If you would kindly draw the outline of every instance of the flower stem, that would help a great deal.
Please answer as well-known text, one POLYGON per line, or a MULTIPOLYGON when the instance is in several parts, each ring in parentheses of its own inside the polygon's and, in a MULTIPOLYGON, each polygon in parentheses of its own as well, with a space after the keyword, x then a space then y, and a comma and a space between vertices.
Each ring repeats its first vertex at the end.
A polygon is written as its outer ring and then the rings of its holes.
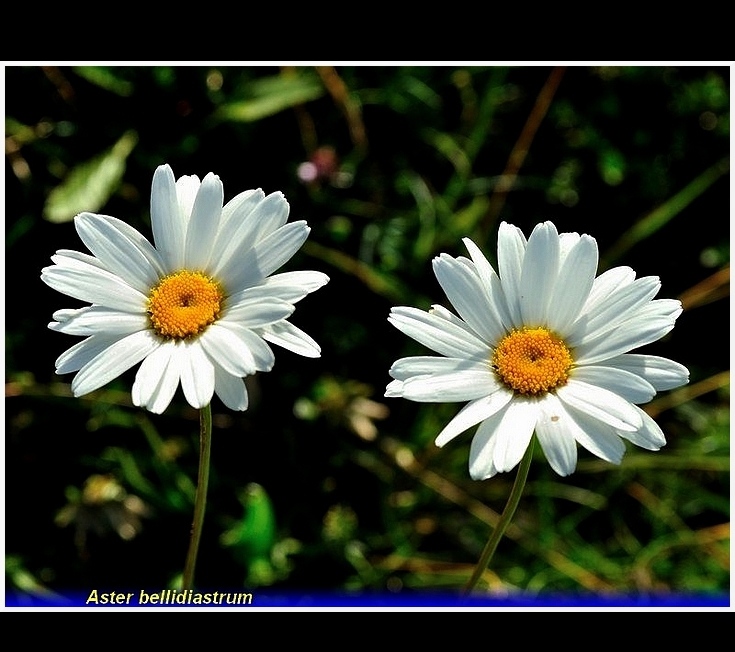
POLYGON ((212 431, 211 403, 200 409, 200 451, 197 486, 195 500, 193 521, 191 531, 191 537, 184 570, 182 584, 182 589, 192 589, 195 569, 206 507, 206 502, 209 477, 212 431))
POLYGON ((519 465, 518 472, 506 505, 497 525, 493 530, 471 577, 464 588, 463 592, 466 596, 474 589, 478 581, 490 563, 498 544, 510 523, 518 506, 527 478, 533 454, 534 438, 532 438, 528 446, 525 454, 519 465))

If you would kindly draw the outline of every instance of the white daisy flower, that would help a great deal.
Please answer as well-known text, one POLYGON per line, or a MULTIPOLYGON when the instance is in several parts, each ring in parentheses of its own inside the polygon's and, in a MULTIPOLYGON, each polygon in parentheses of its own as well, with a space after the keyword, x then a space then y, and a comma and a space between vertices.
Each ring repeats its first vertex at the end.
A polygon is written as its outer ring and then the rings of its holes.
POLYGON ((76 231, 92 255, 70 250, 58 250, 52 260, 55 264, 42 270, 41 279, 53 289, 92 305, 82 308, 56 311, 48 328, 64 333, 86 337, 56 359, 56 373, 78 372, 70 385, 75 397, 91 393, 140 362, 132 390, 133 403, 159 414, 167 408, 180 382, 187 403, 198 409, 208 405, 214 393, 232 410, 247 410, 249 400, 243 377, 273 368, 274 355, 268 343, 276 344, 306 357, 320 357, 320 347, 312 338, 287 320, 298 301, 328 282, 328 276, 318 271, 297 271, 271 275, 296 253, 311 231, 304 220, 288 223, 289 205, 280 191, 266 195, 260 189, 243 192, 223 206, 223 183, 211 172, 201 182, 197 176, 183 176, 176 180, 168 164, 156 169, 151 190, 151 220, 155 247, 134 228, 114 217, 83 212, 75 217, 76 231))
POLYGON ((668 358, 628 352, 655 341, 670 332, 682 310, 679 300, 653 300, 661 285, 658 276, 637 278, 630 267, 615 267, 595 278, 599 254, 594 237, 572 233, 559 233, 551 222, 536 225, 528 241, 517 227, 502 222, 498 236, 498 274, 472 240, 463 239, 471 259, 440 254, 432 263, 439 283, 459 316, 436 304, 429 312, 410 307, 393 307, 388 320, 402 332, 440 355, 401 358, 392 365, 386 395, 422 402, 469 401, 438 435, 435 443, 441 447, 471 427, 480 424, 471 442, 469 468, 472 479, 483 480, 516 467, 535 433, 552 468, 563 477, 576 470, 578 444, 600 458, 619 465, 625 450, 623 438, 644 449, 657 450, 667 442, 660 428, 637 404, 647 403, 658 392, 688 383, 688 369, 668 358))

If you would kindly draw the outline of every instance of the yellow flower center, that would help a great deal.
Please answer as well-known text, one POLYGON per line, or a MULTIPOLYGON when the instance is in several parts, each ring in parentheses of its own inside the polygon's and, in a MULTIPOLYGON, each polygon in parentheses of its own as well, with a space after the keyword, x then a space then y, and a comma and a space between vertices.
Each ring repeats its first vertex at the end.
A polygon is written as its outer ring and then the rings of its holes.
POLYGON ((535 395, 547 392, 566 383, 573 361, 570 351, 562 340, 544 328, 525 328, 518 330, 514 330, 501 340, 492 355, 491 364, 505 385, 522 394, 535 395))
POLYGON ((200 333, 209 325, 218 319, 223 298, 222 292, 216 282, 199 272, 182 270, 165 277, 152 289, 148 301, 148 313, 154 329, 161 336, 168 339, 182 339, 191 337, 200 333))

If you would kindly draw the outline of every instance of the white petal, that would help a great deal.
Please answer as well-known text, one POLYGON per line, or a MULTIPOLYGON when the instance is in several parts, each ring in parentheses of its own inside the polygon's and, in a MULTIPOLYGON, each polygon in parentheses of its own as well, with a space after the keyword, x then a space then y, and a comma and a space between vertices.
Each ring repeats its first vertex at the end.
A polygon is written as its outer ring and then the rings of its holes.
POLYGON ((285 320, 272 324, 264 328, 261 333, 263 339, 300 355, 311 358, 318 358, 321 354, 321 349, 317 342, 302 330, 285 320))
POLYGON ((255 359, 252 353, 240 337, 231 330, 223 327, 220 323, 214 323, 200 337, 201 346, 215 365, 219 366, 228 373, 240 377, 253 374, 257 371, 255 359))
POLYGON ((265 197, 255 208, 250 219, 258 226, 253 235, 254 241, 258 242, 286 224, 289 215, 290 209, 288 202, 285 197, 280 191, 276 191, 265 197))
POLYGON ((599 305, 596 309, 586 312, 573 327, 569 335, 566 339, 571 346, 581 346, 604 336, 635 315, 658 293, 661 284, 658 277, 649 276, 637 280, 612 293, 603 304, 599 305))
POLYGON ((483 363, 477 363, 471 367, 454 372, 424 376, 417 376, 404 381, 403 388, 403 398, 420 402, 452 402, 473 400, 490 394, 498 390, 499 384, 489 367, 483 363))
POLYGON ((219 325, 223 328, 228 330, 236 336, 240 341, 240 349, 247 349, 252 356, 255 362, 255 367, 257 371, 269 372, 273 367, 275 362, 275 356, 272 350, 266 342, 262 335, 262 329, 253 330, 244 327, 238 324, 220 320, 219 325))
POLYGON ((260 189, 242 192, 231 200, 223 207, 219 226, 213 249, 217 254, 216 259, 210 261, 210 268, 212 276, 219 276, 219 269, 225 265, 236 251, 245 252, 255 243, 254 235, 258 228, 257 222, 251 218, 255 207, 264 199, 264 192, 260 189))
POLYGON ((498 270, 504 294, 507 300, 507 307, 514 325, 521 325, 523 321, 519 300, 520 292, 520 283, 524 257, 526 250, 526 239, 520 229, 502 221, 498 231, 498 270))
POLYGON ((509 404, 498 427, 497 440, 493 454, 493 463, 498 472, 510 471, 519 463, 527 449, 533 435, 540 413, 538 400, 516 397, 509 404))
POLYGON ((444 428, 439 434, 435 441, 436 446, 441 447, 469 428, 492 416, 507 405, 513 397, 513 392, 501 386, 498 390, 491 394, 477 399, 467 404, 444 428))
POLYGON ((642 422, 637 407, 611 391, 570 378, 567 384, 557 389, 556 393, 560 400, 566 405, 581 411, 620 430, 633 431, 641 427, 642 422))
POLYGON ((599 275, 595 280, 588 299, 583 308, 582 314, 592 313, 597 310, 598 306, 604 303, 610 295, 625 286, 633 282, 635 278, 635 271, 629 267, 621 266, 606 271, 599 275))
POLYGON ((639 312, 634 319, 644 319, 656 317, 668 317, 673 320, 677 319, 683 311, 682 305, 680 301, 675 299, 658 299, 643 307, 639 312))
POLYGON ((310 233, 310 228, 304 220, 300 220, 282 226, 259 241, 254 248, 258 266, 263 278, 271 274, 292 258, 295 253, 300 249, 310 233))
POLYGON ((180 359, 175 342, 166 342, 145 358, 137 372, 131 392, 133 403, 138 406, 143 407, 154 413, 159 414, 163 413, 170 403, 179 385, 180 377, 180 359))
POLYGON ((200 270, 205 269, 209 262, 218 229, 223 203, 223 185, 219 177, 209 172, 205 177, 198 189, 191 213, 187 228, 184 259, 185 267, 189 269, 200 270))
POLYGON ((407 307, 394 307, 391 311, 388 321, 405 334, 438 353, 451 357, 460 357, 476 359, 490 359, 490 351, 488 345, 466 330, 440 317, 415 308, 407 307))
POLYGON ((498 276, 494 269, 480 249, 473 241, 468 238, 463 238, 463 241, 474 264, 479 278, 486 289, 491 288, 491 278, 498 276))
POLYGON ((231 305, 228 300, 228 307, 222 312, 221 320, 235 323, 248 328, 262 327, 276 322, 286 318, 294 312, 296 306, 283 300, 271 298, 256 298, 244 299, 231 305))
POLYGON ((403 396, 402 390, 404 382, 403 380, 392 380, 386 387, 385 391, 384 396, 390 398, 399 398, 403 396))
POLYGON ((210 403, 214 392, 214 366, 205 353, 198 340, 191 341, 181 340, 175 344, 179 350, 176 354, 179 358, 180 368, 180 376, 183 392, 188 403, 196 409, 200 409, 210 403))
POLYGON ((91 255, 68 249, 59 249, 51 259, 58 265, 63 267, 82 268, 86 266, 78 263, 85 263, 90 266, 103 270, 108 271, 99 259, 91 255))
POLYGON ((516 298, 510 299, 506 297, 505 292, 499 277, 494 275, 491 279, 490 295, 491 294, 494 306, 507 333, 516 328, 522 328, 524 325, 520 312, 520 306, 516 298))
POLYGON ((316 271, 294 271, 277 274, 266 278, 261 287, 270 292, 271 296, 293 303, 298 302, 310 293, 314 292, 328 283, 329 278, 326 274, 316 271))
POLYGON ((223 207, 220 225, 220 233, 223 227, 228 224, 230 220, 234 220, 237 224, 242 225, 246 220, 256 206, 264 199, 265 195, 261 188, 256 189, 251 189, 240 193, 227 202, 223 207))
POLYGON ((175 183, 177 199, 179 206, 180 212, 188 225, 196 200, 201 185, 201 181, 197 175, 184 175, 178 178, 175 183))
POLYGON ((154 174, 151 193, 151 223, 154 239, 154 243, 169 271, 174 271, 182 268, 184 263, 184 247, 187 221, 181 213, 177 196, 176 183, 173 173, 169 165, 162 165, 157 168, 154 174))
POLYGON ((577 461, 577 450, 575 438, 575 432, 579 429, 564 408, 560 401, 552 394, 547 394, 539 402, 539 415, 535 430, 540 444, 547 460, 554 471, 561 476, 567 476, 575 470, 577 461))
POLYGON ((433 304, 427 314, 438 317, 450 323, 459 328, 473 340, 482 341, 482 340, 478 338, 478 334, 464 321, 445 307, 438 304, 433 304))
POLYGON ((574 379, 612 391, 632 403, 644 403, 649 401, 655 396, 656 391, 652 385, 642 377, 628 371, 605 365, 577 366, 572 373, 574 379))
POLYGON ((393 363, 389 371, 391 377, 401 380, 406 380, 414 376, 421 376, 433 374, 445 374, 453 371, 457 371, 463 368, 467 368, 468 362, 465 358, 452 358, 432 356, 412 356, 399 359, 393 363))
POLYGON ((143 294, 129 285, 118 276, 97 267, 78 262, 73 266, 59 265, 43 268, 41 278, 47 285, 60 292, 79 300, 129 312, 136 313, 145 312, 147 299, 143 294))
MULTIPOLYGON (((288 301, 279 294, 279 286, 277 283, 272 286, 267 282, 282 275, 277 275, 265 279, 258 284, 250 287, 228 296, 227 301, 228 307, 233 306, 243 301, 251 302, 257 300, 269 300, 275 298, 284 301, 288 301)), ((288 289, 285 293, 289 294, 288 289)))
POLYGON ((273 192, 266 197, 261 189, 244 192, 226 204, 222 212, 222 225, 217 236, 215 248, 221 260, 216 264, 219 269, 227 264, 233 255, 240 257, 261 240, 286 224, 289 212, 289 204, 281 192, 273 192))
POLYGON ((675 320, 668 316, 656 316, 640 315, 635 318, 627 321, 620 325, 614 332, 575 348, 575 354, 578 365, 588 365, 603 361, 658 340, 673 329, 675 320))
MULTIPOLYGON (((560 261, 560 266, 564 265, 567 257, 572 250, 578 243, 581 237, 578 233, 574 232, 559 233, 560 261)), ((586 235, 583 237, 594 239, 586 235)))
POLYGON ((471 478, 475 480, 485 480, 497 474, 498 470, 494 463, 494 455, 498 437, 499 427, 508 406, 506 406, 482 422, 479 427, 471 442, 469 458, 469 470, 471 478))
POLYGON ((232 410, 243 411, 247 410, 249 402, 248 392, 245 383, 241 378, 229 374, 215 364, 215 392, 225 406, 232 410))
POLYGON ((72 392, 78 397, 89 393, 103 386, 132 367, 160 346, 160 341, 148 331, 140 331, 127 336, 119 340, 107 348, 83 366, 74 378, 71 385, 72 392))
POLYGON ((464 238, 463 241, 471 256, 475 272, 485 293, 491 314, 487 317, 492 321, 489 327, 493 332, 497 329, 508 331, 514 326, 506 301, 501 282, 497 274, 487 259, 478 247, 469 238, 464 238))
MULTIPOLYGON (((76 309, 60 309, 54 312, 52 316, 55 321, 48 324, 50 329, 62 332, 61 328, 69 322, 71 322, 75 319, 79 318, 91 310, 90 306, 76 309)), ((74 334, 90 334, 88 333, 83 333, 79 332, 74 334)))
POLYGON ((55 362, 56 373, 60 375, 77 371, 105 350, 121 339, 120 335, 108 333, 99 333, 90 336, 74 345, 59 356, 55 362))
POLYGON ((436 277, 449 300, 462 318, 478 335, 488 341, 494 341, 503 335, 504 329, 497 314, 494 310, 486 292, 480 284, 476 273, 473 274, 469 268, 444 253, 433 260, 433 266, 436 277))
POLYGON ((88 213, 81 213, 75 217, 74 223, 79 236, 91 252, 97 257, 107 270, 123 279, 130 285, 146 295, 163 273, 163 262, 158 253, 152 246, 139 232, 120 220, 107 216, 88 213))
POLYGON ((551 222, 545 222, 535 227, 528 241, 524 258, 519 289, 519 298, 521 309, 521 314, 526 324, 535 326, 545 324, 551 296, 557 281, 559 270, 559 237, 556 229, 551 222))
POLYGON ((72 335, 90 335, 100 332, 118 335, 126 335, 149 327, 148 319, 145 314, 134 314, 100 306, 91 306, 70 311, 64 310, 55 312, 53 316, 56 321, 49 324, 49 329, 72 335))
POLYGON ((634 444, 645 449, 654 451, 658 450, 666 444, 666 440, 663 432, 657 423, 645 412, 636 406, 642 420, 642 424, 641 428, 634 432, 629 432, 619 431, 618 434, 622 437, 630 441, 634 444))
POLYGON ((303 244, 307 238, 310 230, 305 221, 296 221, 283 226, 260 241, 250 249, 242 261, 235 255, 226 265, 219 270, 220 277, 231 293, 235 293, 259 282, 279 268, 293 256, 303 244))
POLYGON ((625 451, 625 444, 617 432, 610 426, 590 416, 584 412, 569 408, 567 413, 577 427, 572 429, 574 437, 579 444, 588 451, 600 458, 614 464, 620 464, 625 451))
POLYGON ((658 391, 669 390, 687 384, 689 380, 689 372, 686 367, 672 360, 654 355, 632 354, 625 354, 604 361, 606 366, 614 367, 634 373, 647 381, 658 391))
POLYGON ((598 250, 595 238, 585 235, 578 238, 564 258, 549 306, 547 322, 550 328, 560 335, 565 336, 571 324, 576 320, 589 296, 595 277, 598 261, 598 250))

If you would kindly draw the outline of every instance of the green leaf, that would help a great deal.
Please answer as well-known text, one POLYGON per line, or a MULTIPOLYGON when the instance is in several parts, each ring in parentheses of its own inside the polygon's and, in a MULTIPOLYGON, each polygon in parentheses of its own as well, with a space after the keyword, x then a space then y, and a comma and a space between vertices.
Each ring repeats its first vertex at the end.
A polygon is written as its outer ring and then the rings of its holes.
POLYGON ((299 74, 274 76, 254 81, 249 88, 251 97, 242 100, 224 104, 219 107, 213 116, 217 119, 223 121, 244 122, 253 122, 280 112, 291 107, 317 99, 323 95, 325 90, 317 76, 308 72, 300 72, 299 74))
POLYGON ((138 137, 134 131, 128 131, 110 148, 94 158, 73 168, 62 183, 49 193, 43 211, 44 218, 50 222, 61 223, 72 220, 79 212, 86 211, 95 212, 102 208, 119 186, 124 175, 127 158, 137 143, 138 137))

